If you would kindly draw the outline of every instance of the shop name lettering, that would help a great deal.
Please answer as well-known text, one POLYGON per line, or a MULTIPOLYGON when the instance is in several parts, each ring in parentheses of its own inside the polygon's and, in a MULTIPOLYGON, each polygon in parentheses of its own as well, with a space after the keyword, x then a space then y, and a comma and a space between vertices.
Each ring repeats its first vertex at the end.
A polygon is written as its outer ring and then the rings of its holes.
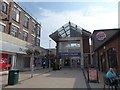
POLYGON ((80 53, 60 53, 60 55, 80 55, 80 53))
POLYGON ((19 51, 24 52, 25 52, 25 50, 21 48, 19 48, 19 51))

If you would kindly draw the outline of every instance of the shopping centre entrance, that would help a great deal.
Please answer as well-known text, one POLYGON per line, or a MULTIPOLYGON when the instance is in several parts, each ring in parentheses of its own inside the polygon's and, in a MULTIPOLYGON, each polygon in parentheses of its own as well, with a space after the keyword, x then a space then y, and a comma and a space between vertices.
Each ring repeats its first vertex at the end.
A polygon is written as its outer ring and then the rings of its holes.
POLYGON ((66 24, 60 28, 55 32, 50 35, 50 36, 56 43, 56 55, 60 57, 59 58, 58 62, 64 67, 69 67, 73 68, 82 67, 82 69, 85 65, 84 58, 84 55, 86 59, 86 52, 87 54, 87 58, 89 58, 85 60, 87 60, 86 62, 88 63, 90 59, 89 56, 90 51, 89 38, 91 37, 91 33, 76 25, 70 22, 66 24))
POLYGON ((80 57, 65 57, 61 60, 63 60, 63 65, 62 63, 63 67, 65 67, 78 68, 80 67, 80 57))

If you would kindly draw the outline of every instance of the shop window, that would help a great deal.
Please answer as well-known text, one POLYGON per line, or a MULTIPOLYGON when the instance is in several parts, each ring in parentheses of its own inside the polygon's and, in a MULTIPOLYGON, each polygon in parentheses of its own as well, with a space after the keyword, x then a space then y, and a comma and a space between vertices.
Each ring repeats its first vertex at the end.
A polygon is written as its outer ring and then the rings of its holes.
POLYGON ((7 7, 8 7, 7 3, 3 2, 2 3, 2 7, 1 5, 2 12, 7 14, 7 7))
POLYGON ((4 32, 5 30, 5 26, 0 24, 0 32, 4 32))
POLYGON ((19 27, 18 29, 16 26, 12 26, 11 35, 15 37, 19 37, 18 36, 19 27))
POLYGON ((14 8, 13 19, 14 20, 18 22, 20 21, 20 11, 18 9, 14 8))
POLYGON ((116 57, 117 53, 116 55, 116 49, 115 48, 111 48, 107 51, 108 57, 108 61, 109 67, 116 67, 117 65, 117 55, 116 57))

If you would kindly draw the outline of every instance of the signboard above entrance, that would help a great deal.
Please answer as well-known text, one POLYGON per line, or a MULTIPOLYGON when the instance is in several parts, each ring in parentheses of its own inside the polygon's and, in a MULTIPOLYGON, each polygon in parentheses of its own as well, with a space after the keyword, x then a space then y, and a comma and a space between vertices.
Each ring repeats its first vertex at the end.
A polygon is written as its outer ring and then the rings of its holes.
POLYGON ((64 56, 80 56, 81 55, 80 52, 59 52, 59 55, 64 56))

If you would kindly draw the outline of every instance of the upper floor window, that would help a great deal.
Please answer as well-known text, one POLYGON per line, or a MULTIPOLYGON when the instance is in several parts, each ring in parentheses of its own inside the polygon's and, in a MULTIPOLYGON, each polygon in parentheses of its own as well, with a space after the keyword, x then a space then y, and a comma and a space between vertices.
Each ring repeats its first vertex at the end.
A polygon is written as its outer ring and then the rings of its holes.
POLYGON ((8 7, 7 3, 3 2, 2 3, 2 8, 1 6, 2 12, 7 13, 7 7, 8 7))
POLYGON ((115 48, 111 48, 107 50, 108 60, 109 67, 117 67, 117 53, 115 48))
POLYGON ((32 40, 32 44, 35 45, 35 37, 33 35, 32 40))
POLYGON ((28 33, 27 32, 23 32, 23 40, 27 41, 28 39, 28 33))
POLYGON ((38 27, 37 34, 38 37, 40 37, 40 27, 38 27))
POLYGON ((5 30, 5 26, 1 24, 0 25, 0 32, 4 32, 5 30))
POLYGON ((40 46, 40 39, 37 39, 37 46, 40 46))
POLYGON ((14 8, 13 19, 18 22, 20 21, 20 11, 16 8, 14 8))
POLYGON ((29 18, 26 16, 25 16, 24 21, 24 25, 27 29, 29 26, 29 18))
POLYGON ((32 33, 35 33, 35 24, 33 23, 32 33))
POLYGON ((19 28, 17 28, 17 27, 12 25, 11 34, 12 36, 17 37, 18 37, 19 28))

